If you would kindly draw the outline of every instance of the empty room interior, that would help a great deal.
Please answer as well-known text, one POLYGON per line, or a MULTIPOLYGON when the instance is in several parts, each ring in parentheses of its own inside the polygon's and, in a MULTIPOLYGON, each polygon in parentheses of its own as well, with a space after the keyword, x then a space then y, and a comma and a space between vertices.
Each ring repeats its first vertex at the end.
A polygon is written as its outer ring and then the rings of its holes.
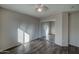
POLYGON ((79 54, 79 5, 77 4, 0 4, 0 54, 79 54))

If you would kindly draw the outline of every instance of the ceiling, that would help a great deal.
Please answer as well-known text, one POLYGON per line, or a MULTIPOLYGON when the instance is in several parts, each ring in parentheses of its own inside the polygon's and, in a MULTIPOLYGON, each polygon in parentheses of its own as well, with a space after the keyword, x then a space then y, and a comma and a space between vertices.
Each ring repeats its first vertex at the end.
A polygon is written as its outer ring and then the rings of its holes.
POLYGON ((46 12, 38 13, 35 9, 35 4, 1 4, 0 7, 2 7, 13 11, 20 12, 21 13, 30 15, 36 17, 40 18, 49 16, 57 13, 64 12, 68 12, 79 11, 79 5, 75 4, 77 5, 73 4, 46 4, 44 5, 48 7, 48 10, 46 12))

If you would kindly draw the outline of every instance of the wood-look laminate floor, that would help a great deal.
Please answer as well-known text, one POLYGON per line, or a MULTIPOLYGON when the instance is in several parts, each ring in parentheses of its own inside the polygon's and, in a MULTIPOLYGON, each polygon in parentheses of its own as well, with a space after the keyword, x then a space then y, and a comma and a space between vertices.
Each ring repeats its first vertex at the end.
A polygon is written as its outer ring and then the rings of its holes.
POLYGON ((6 53, 3 54, 68 54, 68 48, 64 47, 59 47, 61 46, 56 45, 52 42, 50 42, 46 40, 42 40, 38 39, 39 40, 34 40, 30 42, 23 45, 21 45, 12 49, 6 50, 6 53))
POLYGON ((79 47, 73 46, 74 45, 69 45, 68 48, 68 54, 79 54, 79 47))

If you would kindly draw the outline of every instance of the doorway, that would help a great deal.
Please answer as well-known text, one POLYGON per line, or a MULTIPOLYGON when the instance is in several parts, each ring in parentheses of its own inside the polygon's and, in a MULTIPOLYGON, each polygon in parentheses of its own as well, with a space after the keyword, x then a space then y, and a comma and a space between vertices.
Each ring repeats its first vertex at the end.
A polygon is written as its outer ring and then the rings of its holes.
POLYGON ((55 28, 55 21, 45 21, 47 22, 42 22, 41 25, 42 27, 41 31, 41 35, 45 37, 45 39, 51 42, 54 42, 55 38, 55 33, 56 35, 55 28))

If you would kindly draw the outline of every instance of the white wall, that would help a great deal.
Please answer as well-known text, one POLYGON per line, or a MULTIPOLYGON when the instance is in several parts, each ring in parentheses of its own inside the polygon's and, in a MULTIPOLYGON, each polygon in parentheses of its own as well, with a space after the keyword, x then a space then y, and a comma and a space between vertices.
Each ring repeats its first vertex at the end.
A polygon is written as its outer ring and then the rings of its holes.
POLYGON ((68 13, 63 13, 62 18, 62 45, 64 46, 68 46, 68 16, 69 18, 68 13))
POLYGON ((55 17, 57 18, 56 21, 56 30, 55 43, 61 46, 68 46, 68 13, 62 13, 57 16, 55 17))
POLYGON ((45 22, 52 21, 56 21, 56 20, 55 16, 57 15, 52 15, 54 16, 44 17, 46 18, 41 18, 40 22, 45 22))
MULTIPOLYGON (((17 31, 18 27, 22 26, 24 23, 24 27, 27 34, 28 33, 29 34, 31 39, 30 40, 38 38, 38 34, 39 36, 38 32, 39 20, 36 18, 26 15, 25 15, 11 11, 4 9, 0 9, 0 25, 1 23, 0 28, 1 28, 0 33, 0 38, 1 36, 0 40, 0 44, 1 42, 0 47, 0 51, 4 50, 17 45, 19 44, 17 41, 17 31), (21 26, 18 26, 19 25, 21 26)), ((24 30, 23 27, 22 29, 24 30)))
POLYGON ((55 31, 56 29, 55 41, 56 44, 62 46, 62 14, 57 14, 59 15, 55 16, 56 20, 56 24, 55 31))
POLYGON ((51 34, 56 34, 55 27, 55 21, 52 21, 51 24, 50 28, 51 26, 51 34))
MULTIPOLYGON (((2 41, 1 37, 2 39, 1 34, 2 27, 1 24, 1 19, 0 20, 0 50, 1 48, 1 39, 2 41)), ((0 12, 1 14, 1 10, 0 12)), ((1 16, 0 17, 1 18, 1 16)))
POLYGON ((69 44, 79 47, 79 12, 72 12, 74 13, 70 13, 70 21, 69 26, 70 24, 69 28, 70 26, 69 30, 70 28, 69 32, 70 30, 69 35, 69 44))

